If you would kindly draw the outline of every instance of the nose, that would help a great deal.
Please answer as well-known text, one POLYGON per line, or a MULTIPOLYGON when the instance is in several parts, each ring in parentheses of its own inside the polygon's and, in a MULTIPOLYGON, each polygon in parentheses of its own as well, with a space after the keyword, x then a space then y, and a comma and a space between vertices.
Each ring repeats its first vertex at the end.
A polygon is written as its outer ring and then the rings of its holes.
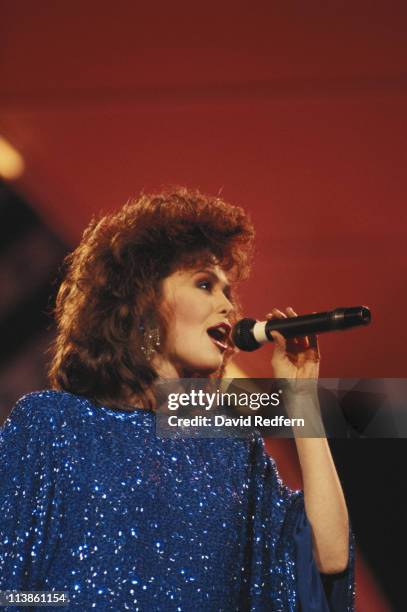
POLYGON ((218 304, 218 309, 217 307, 218 312, 225 315, 225 316, 229 316, 235 309, 234 305, 223 292, 221 292, 218 304))

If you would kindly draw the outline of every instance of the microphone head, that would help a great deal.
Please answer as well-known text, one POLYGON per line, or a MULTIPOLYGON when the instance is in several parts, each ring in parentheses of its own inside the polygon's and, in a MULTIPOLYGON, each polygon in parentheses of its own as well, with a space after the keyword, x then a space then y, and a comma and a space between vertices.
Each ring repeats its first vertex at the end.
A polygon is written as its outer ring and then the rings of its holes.
POLYGON ((257 321, 253 319, 245 318, 237 322, 232 331, 232 339, 235 345, 240 349, 244 351, 250 352, 260 348, 261 345, 255 340, 253 333, 253 328, 257 321))

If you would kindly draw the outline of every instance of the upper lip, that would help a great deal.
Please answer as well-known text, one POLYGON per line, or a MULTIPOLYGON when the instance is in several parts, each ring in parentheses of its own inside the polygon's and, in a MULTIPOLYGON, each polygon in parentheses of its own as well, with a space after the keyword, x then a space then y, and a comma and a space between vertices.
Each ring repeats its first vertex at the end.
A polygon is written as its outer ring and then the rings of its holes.
POLYGON ((227 341, 229 338, 232 328, 231 324, 228 322, 222 321, 224 322, 221 322, 216 325, 210 327, 206 330, 208 331, 217 329, 223 333, 223 340, 227 341))

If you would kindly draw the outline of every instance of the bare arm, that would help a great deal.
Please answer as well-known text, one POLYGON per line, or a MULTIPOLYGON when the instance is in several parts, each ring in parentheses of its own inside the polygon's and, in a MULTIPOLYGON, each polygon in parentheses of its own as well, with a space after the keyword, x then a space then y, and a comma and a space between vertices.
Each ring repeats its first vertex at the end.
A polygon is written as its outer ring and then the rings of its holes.
MULTIPOLYGON (((300 437, 294 429, 295 440, 303 478, 305 507, 306 513, 312 528, 314 554, 319 570, 324 573, 337 573, 343 571, 348 563, 348 549, 349 539, 348 514, 342 489, 324 432, 320 414, 317 394, 311 390, 316 390, 316 380, 319 374, 319 366, 320 358, 316 336, 287 340, 277 332, 272 332, 275 342, 272 364, 276 378, 285 378, 290 382, 286 398, 287 402, 287 409, 291 416, 305 416, 307 423, 311 423, 317 437, 300 437)), ((280 310, 274 309, 266 318, 280 318, 286 316, 280 310)), ((290 307, 286 311, 288 316, 297 316, 290 307)))
POLYGON ((341 487, 326 438, 295 438, 303 477, 305 506, 307 516, 312 528, 314 554, 319 570, 324 573, 337 573, 343 571, 348 563, 348 549, 349 537, 347 508, 341 487))

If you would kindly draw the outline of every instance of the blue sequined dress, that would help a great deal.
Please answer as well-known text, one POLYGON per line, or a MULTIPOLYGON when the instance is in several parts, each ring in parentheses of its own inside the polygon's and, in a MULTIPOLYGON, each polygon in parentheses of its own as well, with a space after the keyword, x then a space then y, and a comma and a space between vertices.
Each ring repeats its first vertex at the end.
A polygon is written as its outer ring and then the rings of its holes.
POLYGON ((327 581, 318 573, 312 555, 310 527, 305 515, 302 492, 290 490, 280 482, 273 460, 266 454, 261 436, 255 433, 248 438, 162 439, 155 434, 155 414, 143 409, 127 412, 98 406, 84 398, 60 391, 44 391, 27 395, 16 404, 0 433, 0 590, 64 591, 69 593, 71 603, 60 610, 101 611, 128 610, 146 612, 319 611, 353 611, 353 557, 346 572, 327 581))

